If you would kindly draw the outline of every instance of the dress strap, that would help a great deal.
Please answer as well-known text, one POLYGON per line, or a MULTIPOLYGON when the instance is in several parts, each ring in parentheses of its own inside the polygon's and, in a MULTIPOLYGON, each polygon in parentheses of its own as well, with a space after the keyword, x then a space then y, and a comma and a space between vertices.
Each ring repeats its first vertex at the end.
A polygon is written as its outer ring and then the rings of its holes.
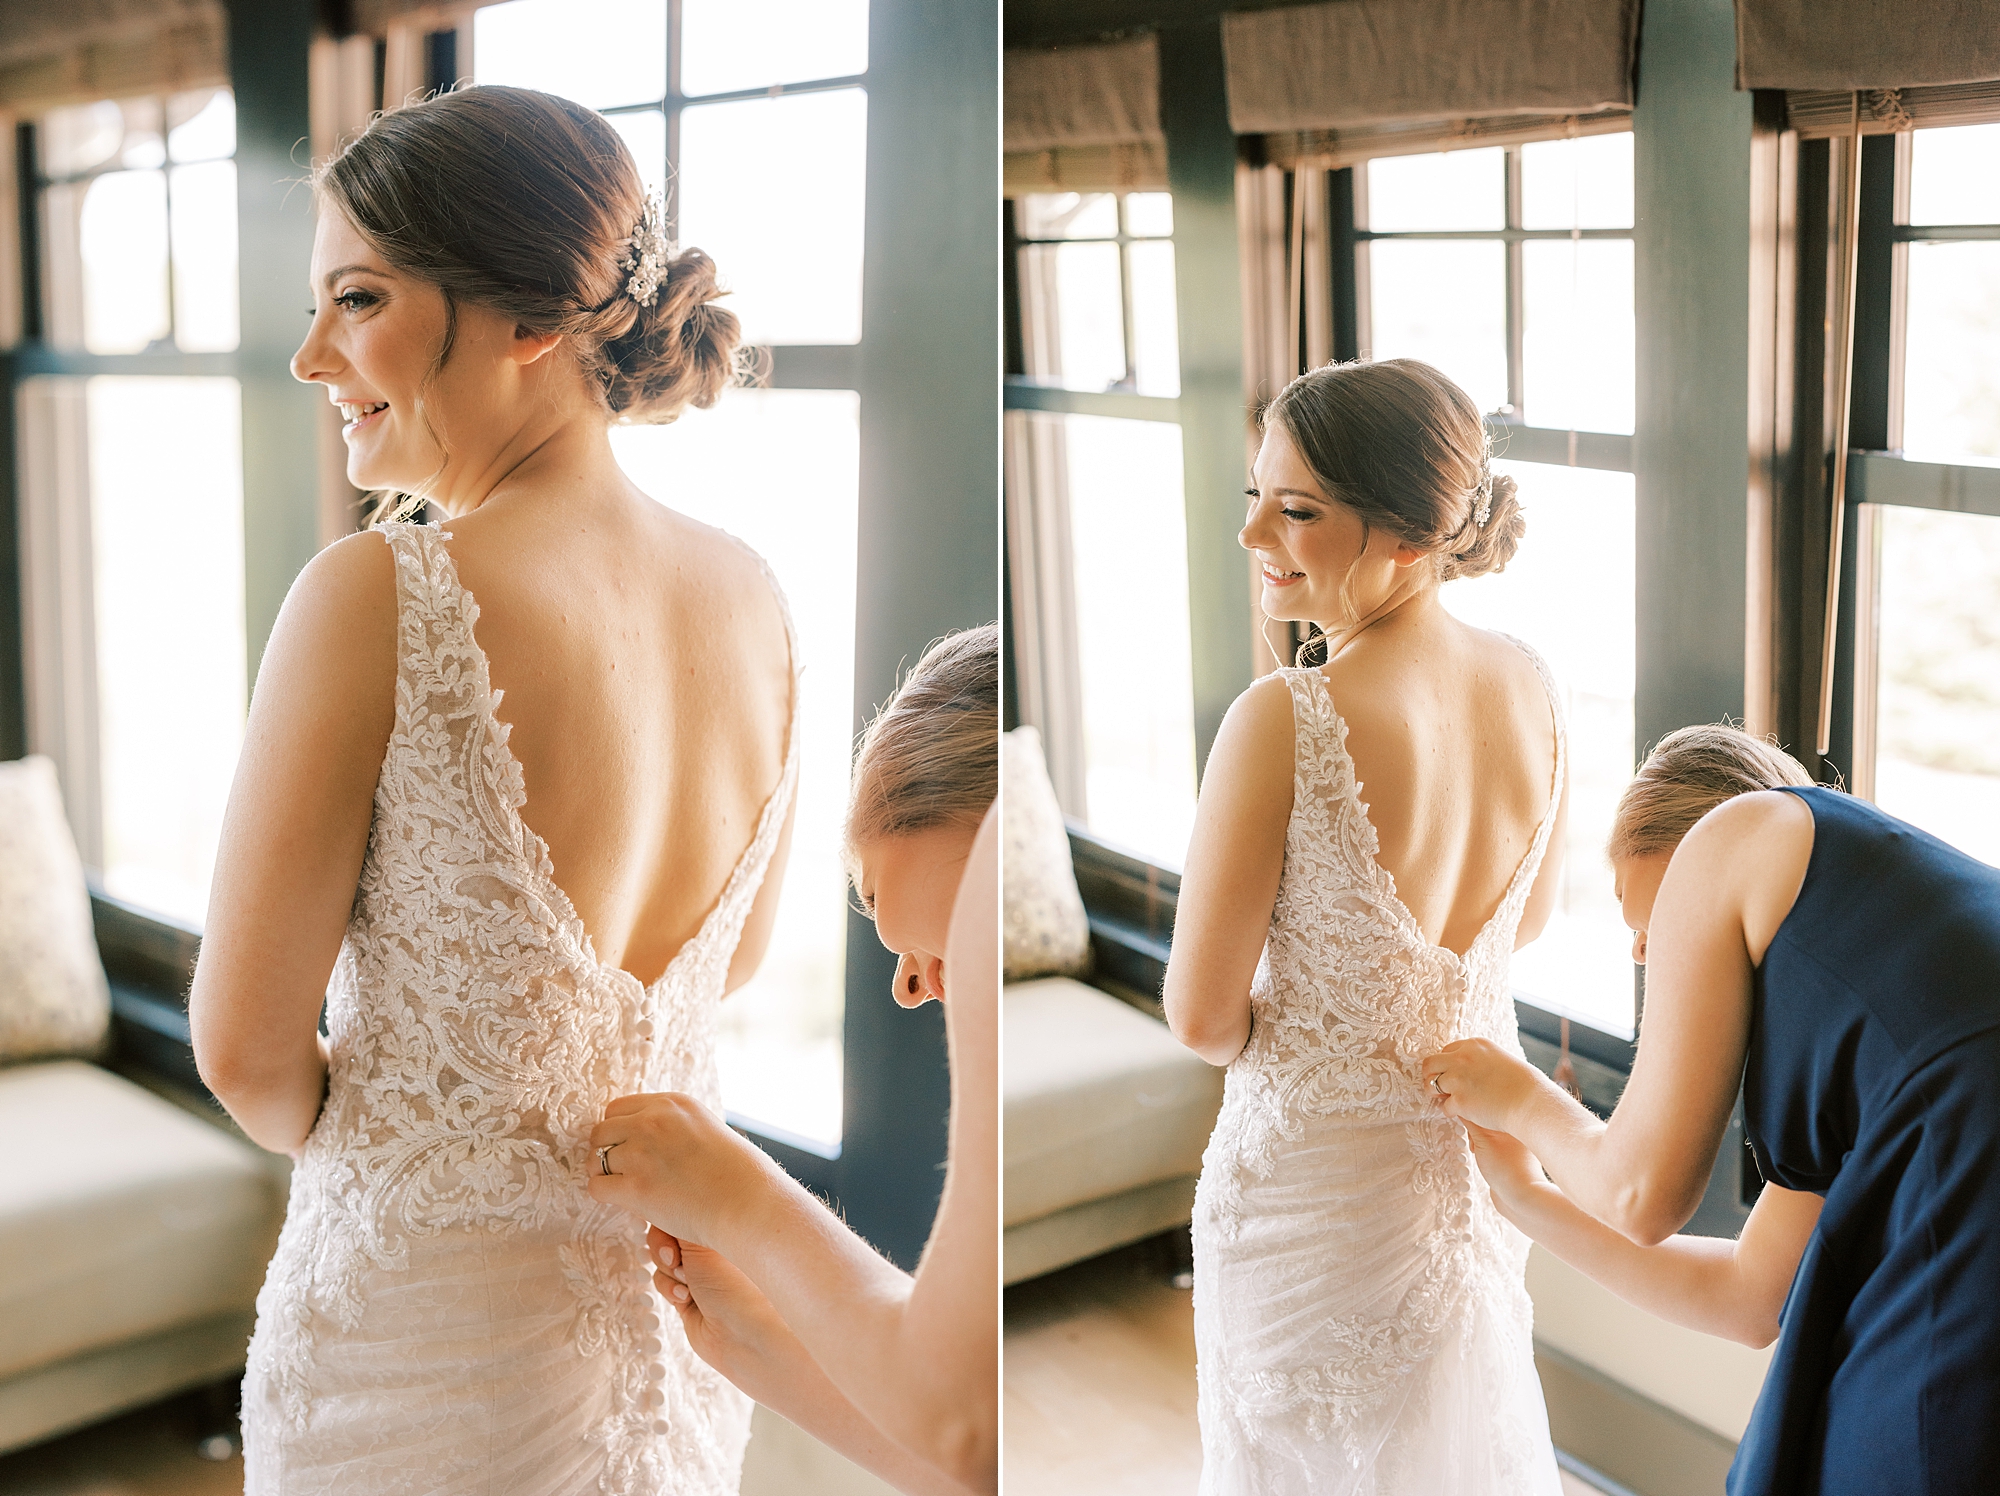
POLYGON ((1567 772, 1567 730, 1561 690, 1547 662, 1533 647, 1515 636, 1501 633, 1500 637, 1506 638, 1526 655, 1534 666, 1545 690, 1550 710, 1556 745, 1556 757, 1550 802, 1537 832, 1532 855, 1538 864, 1551 835, 1563 801, 1567 772))

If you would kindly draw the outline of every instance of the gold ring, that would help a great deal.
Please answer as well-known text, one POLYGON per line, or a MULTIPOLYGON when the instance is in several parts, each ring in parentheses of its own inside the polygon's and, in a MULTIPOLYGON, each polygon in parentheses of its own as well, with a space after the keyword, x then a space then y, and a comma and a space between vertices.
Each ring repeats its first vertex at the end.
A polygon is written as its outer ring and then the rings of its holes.
POLYGON ((609 1160, 608 1156, 612 1148, 621 1145, 615 1142, 599 1147, 596 1151, 601 1173, 606 1176, 611 1176, 613 1171, 609 1168, 609 1160))

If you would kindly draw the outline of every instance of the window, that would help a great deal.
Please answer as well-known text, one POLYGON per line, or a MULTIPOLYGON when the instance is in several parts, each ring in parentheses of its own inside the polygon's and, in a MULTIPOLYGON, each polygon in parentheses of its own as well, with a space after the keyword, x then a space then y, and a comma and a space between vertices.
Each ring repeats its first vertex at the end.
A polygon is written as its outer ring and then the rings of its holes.
POLYGON ((1041 194, 1026 196, 1015 205, 1023 315, 1022 336, 1027 376, 1066 388, 1171 396, 1179 393, 1171 196, 1158 192, 1041 194))
POLYGON ((1617 133, 1447 153, 1385 158, 1366 163, 1367 227, 1355 232, 1367 249, 1371 357, 1416 357, 1434 365, 1458 382, 1481 408, 1507 422, 1549 429, 1631 434, 1634 422, 1633 193, 1631 134, 1617 133))
POLYGON ((613 448, 633 480, 662 503, 734 533, 766 556, 788 597, 800 639, 802 772, 794 837, 772 949, 754 980, 725 1005, 719 1051, 729 1110, 816 1150, 837 1150, 843 1134, 842 1024, 848 893, 839 848, 854 720, 860 402, 853 388, 787 388, 786 347, 842 348, 860 343, 867 128, 867 7, 852 0, 829 3, 616 0, 601 26, 579 31, 567 0, 514 0, 476 12, 474 58, 477 81, 548 89, 602 110, 626 141, 650 186, 672 183, 668 209, 677 239, 713 256, 748 341, 774 350, 772 389, 728 391, 713 411, 690 411, 671 426, 616 428, 613 448), (604 34, 626 38, 607 57, 604 34))
POLYGON ((56 759, 82 855, 107 894, 188 926, 200 926, 247 703, 241 397, 225 358, 238 344, 235 123, 231 92, 218 88, 96 103, 52 111, 31 126, 40 324, 49 347, 40 372, 18 386, 30 746, 56 759))
POLYGON ((1890 811, 1989 863, 2000 864, 2000 614, 2000 241, 2000 124, 1974 124, 1871 139, 1863 157, 1862 250, 1864 270, 1890 256, 1891 273, 1870 275, 1877 299, 1857 306, 1853 440, 1849 459, 1849 579, 1841 609, 1854 609, 1850 731, 1835 736, 1833 758, 1851 766, 1850 786, 1890 811))
POLYGON ((1180 387, 1171 195, 1151 191, 1026 194, 1010 205, 1021 369, 1009 385, 1009 489, 1024 547, 1016 562, 1036 568, 1023 582, 1039 598, 1037 699, 1024 714, 1043 731, 1053 779, 1066 814, 1099 838, 1165 868, 1179 868, 1193 824, 1196 756, 1181 431, 1172 406, 1180 387))

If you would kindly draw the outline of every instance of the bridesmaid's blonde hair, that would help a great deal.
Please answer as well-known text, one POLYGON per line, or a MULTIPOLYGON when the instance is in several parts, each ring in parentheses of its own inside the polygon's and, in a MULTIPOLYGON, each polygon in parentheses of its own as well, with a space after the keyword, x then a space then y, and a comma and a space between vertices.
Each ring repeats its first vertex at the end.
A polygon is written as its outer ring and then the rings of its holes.
POLYGON ((853 849, 886 836, 908 835, 950 824, 978 825, 998 794, 999 625, 991 624, 940 638, 928 648, 866 730, 855 760, 845 838, 850 857, 853 849))
POLYGON ((1808 786, 1814 783, 1801 764, 1770 739, 1757 737, 1725 723, 1690 726, 1669 734, 1655 746, 1617 803, 1607 854, 1614 861, 1672 851, 1691 828, 1711 810, 1736 795, 1789 786, 1808 786))

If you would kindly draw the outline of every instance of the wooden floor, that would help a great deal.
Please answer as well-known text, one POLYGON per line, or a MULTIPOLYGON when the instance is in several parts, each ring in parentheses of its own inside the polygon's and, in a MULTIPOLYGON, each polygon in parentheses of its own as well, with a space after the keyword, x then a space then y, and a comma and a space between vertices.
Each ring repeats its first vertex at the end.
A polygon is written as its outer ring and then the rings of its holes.
MULTIPOLYGON (((1004 1350, 1004 1496, 1195 1496, 1201 1465, 1196 1413, 1195 1358, 1190 1290, 1172 1284, 1173 1263, 1156 1243, 1143 1243, 1006 1290, 1004 1350)), ((1565 1496, 1596 1496, 1598 1489, 1566 1471, 1562 1474, 1565 1496)))
MULTIPOLYGON (((240 1454, 216 1463, 199 1457, 194 1447, 204 1429, 196 1403, 183 1398, 147 1408, 0 1459, 0 1496, 242 1496, 244 1475, 240 1454)), ((894 1496, 892 1489, 761 1407, 756 1410, 740 1496, 894 1496)))

